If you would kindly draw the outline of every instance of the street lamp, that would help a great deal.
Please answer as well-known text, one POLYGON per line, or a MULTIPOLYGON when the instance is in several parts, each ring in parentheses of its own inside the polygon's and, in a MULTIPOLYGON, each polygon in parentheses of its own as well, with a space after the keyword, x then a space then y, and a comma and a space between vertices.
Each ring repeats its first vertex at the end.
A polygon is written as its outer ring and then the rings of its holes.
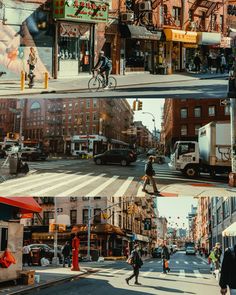
POLYGON ((155 117, 152 113, 148 112, 142 112, 142 114, 147 114, 151 115, 153 119, 152 120, 154 124, 154 132, 155 138, 156 140, 156 135, 157 137, 156 132, 156 124, 155 117))

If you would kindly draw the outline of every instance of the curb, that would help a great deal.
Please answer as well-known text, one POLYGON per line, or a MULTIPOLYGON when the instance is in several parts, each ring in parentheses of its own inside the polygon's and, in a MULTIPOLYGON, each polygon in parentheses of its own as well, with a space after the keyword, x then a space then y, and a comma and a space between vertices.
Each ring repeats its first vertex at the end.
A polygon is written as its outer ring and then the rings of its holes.
MULTIPOLYGON (((197 80, 209 80, 219 78, 228 78, 228 74, 227 76, 225 75, 226 76, 222 76, 202 77, 194 77, 190 76, 187 80, 187 78, 179 79, 180 80, 167 81, 163 81, 147 82, 141 83, 125 84, 117 86, 116 90, 117 89, 125 87, 129 87, 147 85, 158 84, 177 83, 192 81, 197 80)), ((10 94, 0 95, 1 98, 3 96, 6 97, 20 96, 29 95, 50 94, 56 94, 75 93, 73 92, 77 93, 81 91, 85 91, 89 89, 86 87, 87 88, 73 89, 68 89, 54 90, 42 91, 38 91, 30 93, 22 93, 10 94)))
POLYGON ((91 272, 89 271, 85 271, 84 273, 71 276, 72 277, 61 278, 57 280, 52 281, 41 284, 31 286, 24 288, 26 289, 20 290, 19 290, 7 293, 7 295, 13 295, 20 294, 24 295, 26 293, 30 291, 35 290, 42 288, 46 288, 58 283, 68 282, 76 278, 80 277, 89 273, 91 272))

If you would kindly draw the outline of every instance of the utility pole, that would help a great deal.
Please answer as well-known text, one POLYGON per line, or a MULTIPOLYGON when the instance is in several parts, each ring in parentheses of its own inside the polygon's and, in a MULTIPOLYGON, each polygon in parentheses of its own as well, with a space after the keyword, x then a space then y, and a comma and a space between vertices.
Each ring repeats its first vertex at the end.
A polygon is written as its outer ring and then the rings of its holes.
POLYGON ((91 207, 90 196, 89 198, 88 214, 88 241, 87 256, 88 260, 91 261, 90 248, 91 238, 90 240, 91 232, 91 207))
POLYGON ((58 253, 57 249, 58 243, 58 232, 57 215, 57 199, 55 196, 54 201, 54 212, 55 224, 54 241, 54 256, 52 262, 53 265, 57 265, 59 264, 59 260, 57 256, 57 251, 58 253))

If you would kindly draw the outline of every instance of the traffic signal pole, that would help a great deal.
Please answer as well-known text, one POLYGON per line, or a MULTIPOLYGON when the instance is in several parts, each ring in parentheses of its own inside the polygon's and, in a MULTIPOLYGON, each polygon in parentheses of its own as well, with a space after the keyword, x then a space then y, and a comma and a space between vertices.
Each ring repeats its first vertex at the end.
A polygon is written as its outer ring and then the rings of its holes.
POLYGON ((230 173, 229 180, 229 185, 233 187, 235 187, 236 185, 236 98, 230 98, 230 110, 231 128, 231 160, 232 172, 230 173))

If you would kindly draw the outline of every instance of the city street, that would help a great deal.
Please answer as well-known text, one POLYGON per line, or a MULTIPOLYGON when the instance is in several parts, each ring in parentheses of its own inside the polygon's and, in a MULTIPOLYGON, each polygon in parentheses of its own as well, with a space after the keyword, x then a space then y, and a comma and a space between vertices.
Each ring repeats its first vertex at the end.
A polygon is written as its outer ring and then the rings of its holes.
MULTIPOLYGON (((125 262, 115 262, 112 264, 108 264, 104 263, 100 268, 97 263, 93 266, 97 268, 97 272, 86 277, 75 279, 70 282, 55 285, 45 289, 38 289, 36 293, 40 295, 53 294, 68 294, 72 295, 76 294, 87 295, 122 294, 156 294, 160 295, 179 294, 194 294, 198 295, 207 294, 219 294, 219 288, 215 279, 210 273, 209 266, 203 259, 193 256, 186 256, 184 252, 178 252, 172 256, 171 255, 170 264, 171 271, 167 274, 162 274, 162 266, 161 259, 152 259, 144 261, 144 264, 140 271, 140 275, 139 282, 143 285, 139 286, 135 286, 133 280, 128 287, 124 279, 131 275, 132 271, 130 266, 125 262)), ((32 294, 35 292, 31 291, 26 294, 32 294)), ((90 267, 93 268, 92 264, 90 267)))
MULTIPOLYGON (((106 91, 102 90, 95 93, 85 90, 81 90, 84 86, 80 88, 73 88, 64 90, 62 89, 53 90, 37 92, 35 93, 29 90, 24 93, 23 92, 24 98, 33 98, 37 99, 42 98, 72 98, 76 97, 81 98, 137 98, 141 99, 144 98, 212 98, 223 98, 227 97, 228 78, 222 77, 212 79, 207 79, 179 81, 164 81, 162 84, 161 81, 147 83, 149 82, 137 85, 123 86, 118 84, 116 91, 106 91)), ((136 77, 136 83, 139 79, 138 75, 136 77)), ((19 95, 15 95, 10 98, 14 98, 19 95)))
MULTIPOLYGON (((113 195, 117 197, 128 196, 137 196, 141 197, 145 196, 145 192, 142 192, 142 183, 141 178, 144 174, 144 166, 146 161, 146 157, 139 157, 137 162, 133 163, 126 167, 122 167, 119 165, 97 165, 91 160, 79 159, 81 160, 49 160, 42 162, 29 162, 30 173, 24 177, 20 177, 16 179, 8 180, 0 184, 0 195, 5 196, 47 196, 62 197, 96 196, 105 197, 113 195)), ((188 179, 179 172, 170 170, 167 163, 162 165, 154 164, 154 168, 156 172, 155 178, 160 191, 166 186, 171 184, 175 185, 180 184, 209 185, 210 184, 214 185, 227 183, 227 177, 218 177, 213 181, 206 175, 196 179, 188 179)), ((153 191, 151 187, 147 188, 149 192, 153 191)), ((1 160, 0 165, 4 161, 1 160)))

